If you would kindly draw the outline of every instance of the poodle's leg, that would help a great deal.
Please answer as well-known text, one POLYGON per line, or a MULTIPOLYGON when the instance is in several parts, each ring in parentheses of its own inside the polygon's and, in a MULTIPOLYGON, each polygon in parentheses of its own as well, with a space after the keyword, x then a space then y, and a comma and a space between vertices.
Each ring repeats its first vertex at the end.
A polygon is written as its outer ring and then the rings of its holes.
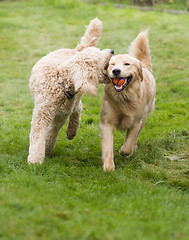
POLYGON ((72 140, 75 136, 79 127, 80 122, 80 118, 82 109, 82 103, 80 99, 76 102, 76 103, 73 110, 72 114, 70 115, 67 129, 67 138, 70 140, 72 140))
POLYGON ((60 130, 65 123, 68 117, 68 115, 56 115, 51 124, 49 125, 46 136, 45 150, 45 154, 46 156, 50 154, 54 148, 56 143, 57 137, 60 130))
POLYGON ((45 153, 45 139, 48 127, 54 117, 56 109, 56 105, 40 104, 36 104, 35 108, 34 108, 31 126, 30 139, 30 145, 29 150, 28 163, 33 163, 31 164, 40 163, 40 164, 44 161, 45 153))
POLYGON ((103 167, 104 171, 110 171, 115 170, 114 160, 113 147, 113 134, 114 126, 110 124, 106 124, 102 123, 100 125, 101 135, 102 153, 103 167))
POLYGON ((141 129, 142 121, 140 121, 137 125, 132 128, 131 128, 127 130, 127 135, 124 143, 122 147, 120 148, 119 153, 121 155, 129 156, 133 154, 132 153, 136 150, 137 146, 137 140, 139 133, 140 129, 143 130, 141 129))

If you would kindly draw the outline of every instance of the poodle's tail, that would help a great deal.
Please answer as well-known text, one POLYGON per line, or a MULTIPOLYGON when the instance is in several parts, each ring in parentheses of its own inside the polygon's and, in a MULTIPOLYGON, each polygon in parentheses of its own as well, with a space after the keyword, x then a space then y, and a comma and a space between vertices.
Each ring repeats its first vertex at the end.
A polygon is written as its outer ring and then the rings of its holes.
POLYGON ((88 27, 87 27, 86 31, 84 35, 81 39, 80 44, 77 45, 76 49, 77 51, 81 51, 86 48, 94 46, 95 47, 98 43, 100 39, 102 30, 102 22, 97 18, 96 18, 92 20, 91 21, 88 27))
POLYGON ((148 30, 145 31, 140 33, 133 41, 130 46, 129 50, 129 54, 134 57, 141 61, 144 66, 151 72, 152 72, 152 68, 151 61, 150 51, 148 39, 148 30))

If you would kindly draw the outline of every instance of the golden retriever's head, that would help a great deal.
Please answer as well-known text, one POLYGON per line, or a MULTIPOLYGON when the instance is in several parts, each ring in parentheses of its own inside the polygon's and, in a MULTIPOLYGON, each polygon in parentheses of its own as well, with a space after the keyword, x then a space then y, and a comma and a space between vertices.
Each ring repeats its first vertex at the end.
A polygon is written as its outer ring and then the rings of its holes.
POLYGON ((109 65, 107 71, 109 77, 114 85, 116 91, 118 92, 122 92, 128 85, 137 80, 143 81, 142 65, 141 65, 140 61, 133 57, 129 55, 125 54, 113 56, 110 60, 109 65))

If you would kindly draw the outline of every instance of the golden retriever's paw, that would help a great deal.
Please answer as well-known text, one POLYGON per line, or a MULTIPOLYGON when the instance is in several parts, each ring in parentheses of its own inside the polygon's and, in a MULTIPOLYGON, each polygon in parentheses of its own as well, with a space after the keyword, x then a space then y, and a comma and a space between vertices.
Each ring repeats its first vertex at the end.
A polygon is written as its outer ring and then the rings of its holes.
POLYGON ((119 151, 119 154, 122 156, 130 157, 133 153, 133 150, 131 149, 126 149, 123 147, 121 147, 119 151))
POLYGON ((114 171, 115 170, 115 166, 114 163, 109 164, 111 163, 106 164, 108 163, 104 163, 103 166, 103 170, 106 171, 114 171))

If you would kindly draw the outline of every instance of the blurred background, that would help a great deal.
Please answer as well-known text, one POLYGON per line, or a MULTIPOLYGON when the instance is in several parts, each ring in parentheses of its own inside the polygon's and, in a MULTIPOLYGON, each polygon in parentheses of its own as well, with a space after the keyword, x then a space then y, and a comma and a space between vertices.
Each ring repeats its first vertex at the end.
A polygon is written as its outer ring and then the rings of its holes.
POLYGON ((102 0, 104 1, 98 0, 85 0, 85 2, 96 3, 100 3, 110 2, 118 4, 124 4, 136 6, 152 6, 158 8, 176 9, 189 10, 189 0, 102 0))

